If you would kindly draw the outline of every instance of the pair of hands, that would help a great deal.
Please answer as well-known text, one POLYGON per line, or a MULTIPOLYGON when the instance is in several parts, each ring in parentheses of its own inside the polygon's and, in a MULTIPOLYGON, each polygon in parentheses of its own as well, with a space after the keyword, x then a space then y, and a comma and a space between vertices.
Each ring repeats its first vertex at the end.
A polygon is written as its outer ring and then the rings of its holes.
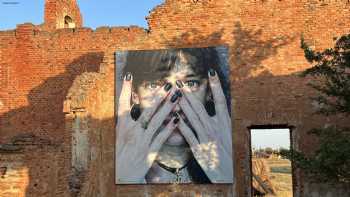
POLYGON ((119 101, 118 112, 116 154, 116 183, 135 184, 146 183, 145 176, 156 158, 161 147, 175 129, 178 128, 188 143, 196 160, 213 184, 214 183, 231 183, 233 178, 231 131, 231 120, 228 111, 225 97, 218 77, 214 70, 209 75, 209 82, 211 90, 213 94, 216 114, 213 116, 209 116, 202 103, 193 95, 188 87, 183 87, 173 88, 168 84, 163 87, 156 90, 153 94, 154 99, 152 105, 144 110, 136 121, 131 117, 130 112, 131 109, 130 102, 132 86, 132 77, 130 73, 125 77, 119 101), (188 120, 185 121, 183 116, 173 117, 170 121, 166 121, 176 106, 179 106, 188 120), (192 128, 196 131, 197 137, 193 134, 192 128), (162 123, 167 122, 165 126, 162 123))

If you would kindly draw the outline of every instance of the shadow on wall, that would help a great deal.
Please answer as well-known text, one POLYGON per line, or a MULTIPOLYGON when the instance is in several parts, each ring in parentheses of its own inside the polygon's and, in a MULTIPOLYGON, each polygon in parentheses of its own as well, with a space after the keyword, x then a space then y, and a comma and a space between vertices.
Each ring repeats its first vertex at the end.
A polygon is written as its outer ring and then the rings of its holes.
POLYGON ((233 38, 233 43, 227 43, 225 33, 226 30, 223 28, 208 35, 204 35, 198 29, 193 29, 189 32, 184 33, 177 37, 171 40, 168 40, 165 44, 169 47, 177 47, 186 46, 190 47, 195 46, 213 46, 223 44, 223 43, 228 44, 231 50, 230 60, 234 65, 235 69, 239 69, 239 79, 247 78, 250 72, 263 68, 264 67, 260 64, 265 60, 276 55, 279 49, 296 40, 294 38, 286 36, 275 37, 277 38, 262 39, 263 33, 263 29, 253 30, 244 28, 240 22, 235 22, 231 35, 233 38))
MULTIPOLYGON (((27 134, 31 133, 44 139, 46 138, 50 139, 55 143, 63 143, 65 153, 61 153, 66 161, 59 163, 63 166, 58 166, 57 173, 57 185, 50 186, 55 187, 56 193, 64 191, 68 186, 67 175, 72 172, 65 172, 70 164, 70 143, 72 131, 65 131, 64 123, 63 102, 75 78, 85 72, 99 72, 99 64, 101 64, 104 53, 88 53, 78 58, 66 66, 66 71, 59 75, 49 78, 42 84, 31 90, 28 96, 29 106, 17 109, 4 114, 1 118, 1 123, 8 129, 6 133, 5 139, 10 139, 13 135, 9 132, 27 134), (55 136, 50 136, 51 131, 55 132, 55 136), (60 186, 57 190, 56 186, 60 186)), ((239 70, 238 75, 231 74, 231 80, 237 81, 241 87, 240 93, 247 91, 247 95, 258 98, 260 93, 255 91, 249 92, 252 88, 257 88, 256 83, 263 81, 273 82, 274 78, 281 81, 289 81, 293 76, 274 77, 268 70, 255 78, 249 78, 249 73, 257 69, 262 68, 262 61, 275 55, 278 51, 278 49, 288 44, 293 39, 285 38, 264 40, 261 38, 262 30, 254 31, 244 29, 240 23, 235 23, 232 33, 234 39, 232 45, 223 39, 224 28, 207 36, 203 36, 195 29, 190 32, 184 34, 173 40, 169 41, 169 47, 194 46, 229 44, 231 51, 230 57, 231 69, 239 70)), ((114 140, 110 140, 112 136, 93 136, 97 133, 90 131, 89 138, 97 140, 94 144, 101 147, 95 147, 98 151, 94 161, 89 164, 91 166, 107 165, 102 170, 113 175, 99 180, 104 183, 93 184, 97 179, 85 179, 88 181, 82 189, 78 184, 78 190, 83 189, 82 195, 89 196, 95 196, 102 193, 97 185, 112 189, 106 189, 113 194, 116 189, 114 182, 114 154, 110 154, 114 149, 114 140), (92 187, 88 189, 90 182, 92 187)), ((103 120, 98 120, 87 116, 88 120, 85 124, 89 124, 88 128, 102 128, 101 132, 114 135, 114 120, 109 119, 103 120)), ((38 174, 34 174, 33 170, 29 169, 29 183, 25 197, 36 196, 44 196, 37 194, 42 194, 46 192, 33 188, 34 182, 38 182, 38 174)), ((122 187, 118 187, 117 193, 129 192, 131 197, 134 192, 139 195, 144 195, 145 191, 143 186, 131 186, 136 190, 132 192, 128 186, 122 187)), ((240 186, 250 184, 242 174, 239 174, 235 177, 243 180, 238 180, 240 186)), ((241 105, 243 106, 253 104, 237 99, 236 106, 241 105)), ((286 82, 283 87, 276 91, 288 91, 290 88, 286 82)), ((235 169, 245 169, 244 163, 237 163, 235 169)), ((192 187, 188 187, 188 190, 184 190, 178 191, 182 194, 186 193, 191 194, 192 187)), ((160 196, 168 192, 166 189, 161 195, 158 188, 157 193, 151 196, 160 196)), ((101 170, 88 175, 97 177, 101 170)), ((39 167, 45 161, 35 161, 39 167)), ((237 84, 231 83, 231 88, 237 87, 237 84)), ((241 194, 248 190, 240 191, 243 189, 237 188, 241 194)), ((198 189, 196 193, 201 194, 202 190, 198 189)), ((39 184, 46 181, 40 180, 39 184)), ((200 187, 205 190, 204 186, 197 186, 200 187)), ((41 190, 49 190, 50 187, 41 190)), ((241 133, 246 131, 236 131, 241 133)), ((166 188, 173 186, 163 186, 166 188)))
POLYGON ((28 99, 29 105, 27 106, 12 110, 2 115, 0 119, 3 131, 6 134, 1 136, 0 141, 6 142, 10 140, 10 138, 21 133, 26 134, 31 133, 46 138, 50 138, 54 141, 58 142, 62 142, 62 131, 59 131, 63 128, 64 122, 64 115, 62 111, 63 107, 63 102, 75 78, 85 72, 99 72, 99 65, 102 61, 103 56, 103 52, 95 53, 87 53, 74 60, 69 64, 65 66, 65 72, 56 76, 47 78, 43 83, 28 92, 28 99))
MULTIPOLYGON (((43 83, 29 91, 28 96, 29 105, 27 106, 12 110, 0 116, 1 129, 0 148, 0 155, 4 154, 4 158, 9 154, 24 154, 22 163, 28 168, 28 173, 29 181, 25 196, 45 196, 49 190, 59 191, 59 188, 65 188, 66 183, 56 183, 60 181, 66 181, 65 178, 69 172, 70 160, 70 152, 71 134, 65 131, 65 116, 63 112, 63 103, 69 90, 75 78, 85 72, 98 72, 104 55, 102 51, 101 52, 87 53, 75 59, 70 63, 65 66, 65 72, 55 76, 47 78, 43 83), (50 173, 47 173, 43 167, 50 163, 58 169, 50 169, 50 173), (40 156, 41 152, 47 150, 53 158, 47 158, 40 156), (53 183, 52 178, 58 179, 53 183), (41 183, 48 183, 45 187, 41 183)), ((11 161, 5 164, 11 165, 11 161)), ((0 164, 0 167, 7 167, 0 164)))
POLYGON ((234 42, 232 46, 232 53, 230 59, 234 63, 235 73, 238 73, 237 79, 243 79, 249 76, 251 72, 263 68, 262 62, 268 58, 277 55, 278 49, 283 47, 296 40, 287 36, 275 38, 270 38, 266 40, 261 39, 263 31, 264 30, 260 29, 255 31, 244 29, 240 22, 235 23, 234 29, 232 33, 234 37, 234 42))
POLYGON ((207 46, 209 42, 210 43, 222 43, 224 34, 224 30, 223 28, 218 31, 214 32, 209 35, 203 35, 200 31, 196 29, 192 29, 190 32, 186 32, 182 34, 178 37, 175 37, 173 40, 167 41, 166 45, 167 44, 169 48, 173 47, 190 46, 207 46))

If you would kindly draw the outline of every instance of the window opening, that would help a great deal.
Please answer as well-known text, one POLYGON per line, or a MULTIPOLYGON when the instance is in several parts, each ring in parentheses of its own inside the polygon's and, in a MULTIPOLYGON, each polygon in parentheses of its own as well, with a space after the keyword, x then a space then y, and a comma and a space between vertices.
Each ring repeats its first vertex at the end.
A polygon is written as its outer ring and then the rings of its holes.
POLYGON ((68 16, 68 15, 64 17, 64 27, 67 28, 74 28, 75 26, 75 24, 70 16, 68 16))

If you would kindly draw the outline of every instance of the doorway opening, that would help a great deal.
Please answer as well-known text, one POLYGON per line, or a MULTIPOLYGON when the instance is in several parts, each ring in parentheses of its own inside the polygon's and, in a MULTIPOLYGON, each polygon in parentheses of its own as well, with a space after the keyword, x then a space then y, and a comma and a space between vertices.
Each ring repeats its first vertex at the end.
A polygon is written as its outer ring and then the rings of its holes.
POLYGON ((252 197, 266 197, 270 196, 287 197, 293 197, 293 166, 290 160, 281 156, 280 151, 284 149, 290 150, 292 146, 292 127, 285 125, 272 125, 267 126, 253 126, 249 127, 250 134, 251 174, 251 179, 252 197))

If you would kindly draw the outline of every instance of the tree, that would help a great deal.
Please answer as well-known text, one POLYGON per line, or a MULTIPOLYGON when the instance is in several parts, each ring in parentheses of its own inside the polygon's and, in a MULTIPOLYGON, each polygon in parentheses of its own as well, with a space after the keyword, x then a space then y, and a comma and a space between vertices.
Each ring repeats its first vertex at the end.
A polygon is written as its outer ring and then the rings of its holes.
POLYGON ((273 149, 270 147, 266 147, 265 149, 265 153, 269 155, 271 155, 273 153, 273 149))
POLYGON ((325 115, 331 115, 339 113, 343 113, 348 117, 350 114, 350 34, 343 36, 336 41, 334 48, 327 49, 322 52, 315 52, 307 45, 303 38, 301 40, 301 46, 304 51, 306 59, 311 63, 315 63, 315 65, 303 72, 302 76, 306 76, 309 75, 314 76, 316 81, 310 85, 320 93, 317 97, 313 98, 320 103, 321 108, 319 112, 325 115))
MULTIPOLYGON (((320 52, 316 52, 309 47, 302 37, 301 42, 301 47, 304 51, 305 56, 308 61, 314 65, 302 73, 302 77, 313 76, 313 82, 309 85, 318 91, 318 96, 311 98, 319 103, 320 107, 318 113, 327 116, 338 114, 343 114, 348 120, 350 115, 350 34, 340 37, 339 39, 335 38, 336 42, 334 48, 330 48, 320 52)), ((293 160, 296 166, 304 170, 308 175, 314 177, 317 181, 332 183, 343 183, 350 184, 350 129, 336 125, 332 125, 327 128, 319 128, 311 130, 309 133, 317 136, 319 140, 319 146, 312 156, 308 156, 295 150, 281 150, 282 155, 293 160)))

